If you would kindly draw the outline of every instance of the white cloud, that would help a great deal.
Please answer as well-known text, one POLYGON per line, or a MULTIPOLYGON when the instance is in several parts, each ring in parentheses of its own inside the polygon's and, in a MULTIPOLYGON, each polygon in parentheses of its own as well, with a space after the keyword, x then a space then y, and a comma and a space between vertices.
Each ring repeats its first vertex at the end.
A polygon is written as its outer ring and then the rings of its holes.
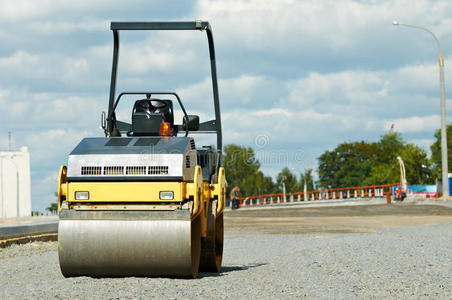
POLYGON ((426 132, 431 133, 435 131, 436 129, 440 127, 440 115, 431 115, 429 116, 415 116, 407 118, 396 119, 392 121, 386 122, 385 127, 386 128, 393 124, 395 125, 395 130, 402 133, 417 132, 426 132))
POLYGON ((276 116, 285 117, 292 117, 294 113, 295 112, 291 112, 286 109, 278 108, 271 108, 273 109, 261 110, 255 111, 250 114, 251 116, 256 117, 276 116))
MULTIPOLYGON (((405 66, 397 70, 394 75, 394 79, 396 80, 399 85, 399 88, 410 89, 416 91, 438 91, 439 83, 439 70, 438 66, 434 64, 434 60, 429 64, 421 64, 411 65, 405 66)), ((448 59, 445 63, 448 65, 452 63, 452 59, 448 59)))
POLYGON ((0 18, 8 20, 18 20, 27 18, 34 17, 45 14, 50 11, 52 0, 37 1, 25 0, 20 0, 12 1, 2 0, 0 3, 0 18))
POLYGON ((0 90, 0 114, 3 120, 8 126, 23 128, 53 128, 63 126, 71 128, 89 127, 89 125, 98 124, 97 120, 100 120, 100 113, 102 109, 106 104, 96 99, 94 95, 87 97, 77 96, 73 96, 69 94, 55 93, 31 93, 22 91, 8 90, 0 90))
MULTIPOLYGON (((51 17, 56 18, 60 15, 66 13, 78 13, 82 12, 89 13, 94 13, 101 9, 105 9, 112 5, 119 5, 117 4, 113 4, 112 1, 103 0, 89 1, 83 0, 77 1, 69 0, 16 0, 12 1, 6 0, 0 0, 0 19, 4 21, 14 21, 18 22, 24 20, 47 17, 51 16, 51 17)), ((133 5, 132 1, 128 1, 128 4, 133 5)))
MULTIPOLYGON (((256 76, 248 74, 240 74, 236 77, 226 78, 220 78, 218 83, 219 89, 221 106, 223 111, 233 109, 241 109, 248 108, 255 109, 263 107, 267 107, 273 103, 278 101, 278 97, 282 93, 276 94, 275 89, 282 83, 274 78, 270 78, 263 76, 256 76)), ((210 77, 206 77, 202 81, 182 87, 177 90, 184 103, 187 103, 188 107, 194 107, 199 110, 200 109, 206 110, 208 114, 213 115, 213 106, 212 81, 210 77)))
POLYGON ((180 49, 157 42, 152 45, 149 41, 144 43, 136 43, 124 46, 122 51, 124 55, 122 59, 124 70, 130 74, 135 73, 141 73, 148 72, 151 70, 161 72, 163 71, 174 70, 178 67, 190 65, 196 61, 196 55, 190 49, 186 49, 181 53, 180 49))
POLYGON ((39 61, 39 57, 36 55, 22 51, 18 50, 20 51, 17 51, 13 54, 7 57, 0 57, 0 68, 4 70, 11 71, 15 71, 18 69, 29 68, 33 68, 39 61))
POLYGON ((87 75, 89 74, 90 70, 90 66, 88 60, 84 57, 80 58, 72 59, 66 59, 68 60, 64 61, 64 65, 62 69, 65 72, 62 72, 62 76, 65 82, 74 82, 79 81, 82 76, 86 74, 87 75))
POLYGON ((30 150, 33 151, 32 160, 37 164, 51 166, 57 164, 56 157, 65 157, 78 143, 84 137, 91 135, 93 130, 89 131, 87 130, 81 131, 68 128, 66 129, 53 129, 47 130, 30 135, 25 138, 24 143, 30 146, 30 150))
POLYGON ((46 20, 35 21, 30 24, 30 28, 33 32, 45 35, 54 35, 60 33, 68 34, 79 31, 99 31, 101 32, 107 30, 109 27, 109 20, 103 19, 88 19, 88 20, 84 18, 81 22, 58 21, 54 21, 46 20))
POLYGON ((305 78, 289 81, 287 85, 290 92, 288 99, 290 104, 300 107, 304 107, 321 102, 328 102, 346 104, 367 104, 387 95, 387 82, 379 72, 346 71, 344 72, 326 74, 312 73, 305 78))
POLYGON ((428 155, 431 155, 431 151, 430 146, 434 143, 434 139, 432 138, 428 139, 414 139, 407 141, 416 145, 417 145, 425 150, 428 155))
MULTIPOLYGON (((222 37, 226 36, 227 40, 239 40, 243 46, 255 48, 268 47, 279 52, 298 44, 300 51, 314 46, 318 49, 327 46, 335 49, 353 46, 366 46, 358 41, 356 37, 365 33, 372 35, 376 32, 369 32, 370 28, 375 28, 377 24, 385 24, 389 30, 395 30, 390 26, 394 17, 406 22, 417 21, 421 19, 434 24, 433 29, 441 28, 441 34, 451 33, 451 28, 447 29, 439 24, 439 20, 449 20, 450 3, 446 1, 410 1, 406 0, 396 1, 372 1, 368 2, 360 1, 295 1, 291 0, 277 1, 244 1, 238 0, 226 2, 222 1, 200 0, 198 5, 198 9, 201 16, 212 21, 222 37)), ((376 28, 380 33, 382 28, 376 28)))

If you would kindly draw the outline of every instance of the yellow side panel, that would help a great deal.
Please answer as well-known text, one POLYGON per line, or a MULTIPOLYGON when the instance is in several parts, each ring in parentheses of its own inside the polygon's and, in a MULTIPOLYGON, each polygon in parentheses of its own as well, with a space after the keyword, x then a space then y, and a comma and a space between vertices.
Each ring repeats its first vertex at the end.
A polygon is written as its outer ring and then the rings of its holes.
POLYGON ((70 182, 68 185, 67 201, 70 202, 181 202, 183 199, 182 195, 183 183, 177 182, 70 182), (160 191, 174 191, 174 200, 160 200, 159 195, 160 191), (75 191, 89 191, 89 200, 75 200, 75 191))

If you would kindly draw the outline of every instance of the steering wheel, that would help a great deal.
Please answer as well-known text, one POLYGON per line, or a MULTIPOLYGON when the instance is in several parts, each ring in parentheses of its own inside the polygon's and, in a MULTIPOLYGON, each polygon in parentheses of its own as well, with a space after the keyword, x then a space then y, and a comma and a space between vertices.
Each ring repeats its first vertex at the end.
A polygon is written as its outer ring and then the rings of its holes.
POLYGON ((152 108, 155 112, 155 109, 163 109, 167 107, 168 105, 167 103, 161 100, 157 99, 149 99, 151 106, 151 110, 152 108))

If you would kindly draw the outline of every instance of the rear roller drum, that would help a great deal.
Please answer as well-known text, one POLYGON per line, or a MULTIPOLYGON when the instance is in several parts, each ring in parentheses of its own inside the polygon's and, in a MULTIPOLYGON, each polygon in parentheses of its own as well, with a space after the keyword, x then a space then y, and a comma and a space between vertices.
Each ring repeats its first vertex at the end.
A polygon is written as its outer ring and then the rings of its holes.
POLYGON ((198 271, 200 267, 201 245, 201 218, 202 217, 198 216, 192 221, 191 228, 191 255, 192 269, 191 278, 196 278, 198 274, 198 271))
POLYGON ((216 211, 216 200, 209 208, 207 219, 207 235, 205 238, 201 238, 201 256, 200 271, 209 272, 219 272, 221 268, 223 251, 223 213, 217 216, 216 217, 212 211, 216 211))

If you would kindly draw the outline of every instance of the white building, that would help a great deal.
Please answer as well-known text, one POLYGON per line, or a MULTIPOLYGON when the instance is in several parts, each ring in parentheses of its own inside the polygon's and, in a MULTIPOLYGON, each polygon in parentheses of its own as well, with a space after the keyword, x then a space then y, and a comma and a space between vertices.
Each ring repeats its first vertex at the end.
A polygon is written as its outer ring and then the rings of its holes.
POLYGON ((30 156, 27 147, 22 147, 18 152, 0 152, 0 219, 28 216, 31 216, 30 176, 30 156))

